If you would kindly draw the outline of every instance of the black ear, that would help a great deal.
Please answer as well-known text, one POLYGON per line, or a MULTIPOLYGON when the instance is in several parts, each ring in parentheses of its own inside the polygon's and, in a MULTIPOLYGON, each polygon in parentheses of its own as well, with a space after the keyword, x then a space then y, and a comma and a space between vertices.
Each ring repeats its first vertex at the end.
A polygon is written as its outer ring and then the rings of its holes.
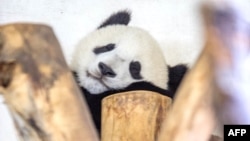
POLYGON ((130 20, 130 12, 129 12, 125 10, 124 11, 120 11, 116 13, 115 13, 112 15, 101 24, 98 28, 98 29, 111 25, 119 24, 124 25, 128 25, 128 24, 130 20))
POLYGON ((169 90, 173 92, 174 93, 175 93, 186 73, 188 69, 188 67, 186 65, 182 64, 178 65, 172 67, 168 66, 169 74, 168 73, 169 80, 168 82, 169 90))

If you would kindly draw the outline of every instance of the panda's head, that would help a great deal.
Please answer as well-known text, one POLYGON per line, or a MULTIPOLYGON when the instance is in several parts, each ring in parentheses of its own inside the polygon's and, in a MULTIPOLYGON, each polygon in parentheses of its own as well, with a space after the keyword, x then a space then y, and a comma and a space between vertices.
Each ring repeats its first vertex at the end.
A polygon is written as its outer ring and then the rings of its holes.
POLYGON ((148 82, 162 89, 167 89, 168 75, 168 69, 163 54, 156 41, 145 31, 139 28, 127 26, 130 19, 130 14, 125 11, 121 11, 112 15, 96 30, 88 35, 82 40, 80 42, 76 48, 72 58, 71 67, 77 74, 80 85, 93 94, 99 94, 108 90, 117 89, 122 89, 135 82, 144 81, 148 82))

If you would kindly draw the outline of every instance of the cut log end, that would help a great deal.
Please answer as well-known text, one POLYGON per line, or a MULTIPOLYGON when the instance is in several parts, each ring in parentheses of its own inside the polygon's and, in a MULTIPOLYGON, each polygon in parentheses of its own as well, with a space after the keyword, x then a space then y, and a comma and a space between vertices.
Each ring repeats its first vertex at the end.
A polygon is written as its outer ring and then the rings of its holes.
POLYGON ((162 123, 166 116, 171 104, 172 100, 168 97, 159 94, 154 92, 146 91, 133 91, 127 92, 117 94, 107 97, 103 99, 102 108, 102 141, 111 141, 109 140, 118 141, 134 140, 143 141, 152 141, 157 139, 162 123))

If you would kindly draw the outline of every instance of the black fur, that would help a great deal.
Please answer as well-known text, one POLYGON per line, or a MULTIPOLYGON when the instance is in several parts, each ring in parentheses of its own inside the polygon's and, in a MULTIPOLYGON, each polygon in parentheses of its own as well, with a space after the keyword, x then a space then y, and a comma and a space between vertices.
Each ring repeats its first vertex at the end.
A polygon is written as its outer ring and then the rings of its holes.
POLYGON ((128 24, 130 21, 130 17, 131 17, 129 12, 127 11, 120 11, 116 13, 115 13, 112 15, 101 24, 98 28, 98 29, 111 25, 119 24, 124 25, 128 25, 128 24))
POLYGON ((108 44, 104 46, 98 47, 96 47, 93 51, 96 55, 106 52, 113 50, 115 48, 115 44, 111 44, 113 43, 109 44, 108 44))
MULTIPOLYGON (((168 83, 169 89, 173 94, 175 94, 177 89, 179 86, 182 80, 188 69, 188 67, 186 65, 182 64, 178 65, 177 65, 173 67, 169 67, 168 65, 169 74, 168 75, 169 79, 168 83)), ((175 95, 171 96, 171 97, 175 97, 173 96, 175 95)))

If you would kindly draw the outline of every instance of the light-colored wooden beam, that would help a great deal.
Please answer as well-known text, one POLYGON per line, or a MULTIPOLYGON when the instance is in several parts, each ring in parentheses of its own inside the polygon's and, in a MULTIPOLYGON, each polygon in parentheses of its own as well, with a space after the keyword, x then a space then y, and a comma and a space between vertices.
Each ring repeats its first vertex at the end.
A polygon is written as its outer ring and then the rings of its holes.
POLYGON ((0 93, 4 96, 7 105, 12 115, 19 134, 20 140, 25 141, 97 141, 98 139, 95 131, 87 108, 79 90, 67 65, 59 44, 51 28, 45 25, 25 24, 11 24, 9 25, 0 26, 0 93))

